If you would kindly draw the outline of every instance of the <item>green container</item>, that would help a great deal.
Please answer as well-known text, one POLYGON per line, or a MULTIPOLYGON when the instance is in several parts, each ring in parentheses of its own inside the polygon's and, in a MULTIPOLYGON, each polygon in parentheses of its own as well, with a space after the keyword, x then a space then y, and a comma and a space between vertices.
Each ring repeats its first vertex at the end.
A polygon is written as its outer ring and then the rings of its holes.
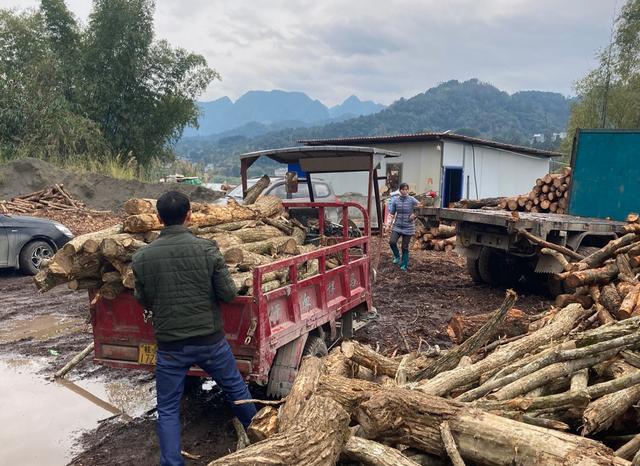
POLYGON ((640 212, 640 132, 619 130, 578 130, 574 140, 571 163, 572 169, 568 213, 572 215, 587 217, 608 218, 614 220, 624 220, 629 212, 640 212))

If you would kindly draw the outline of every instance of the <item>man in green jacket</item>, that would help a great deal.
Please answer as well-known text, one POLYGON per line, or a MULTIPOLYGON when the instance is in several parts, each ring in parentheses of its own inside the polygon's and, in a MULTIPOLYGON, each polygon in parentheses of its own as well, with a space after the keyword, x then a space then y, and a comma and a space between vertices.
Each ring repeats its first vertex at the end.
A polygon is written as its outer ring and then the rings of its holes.
POLYGON ((197 237, 188 230, 191 214, 189 198, 180 192, 171 191, 162 195, 157 202, 158 217, 165 226, 157 240, 134 253, 132 265, 135 278, 135 297, 151 313, 157 347, 156 386, 158 414, 157 430, 161 451, 160 465, 183 465, 184 461, 181 455, 180 402, 187 372, 192 365, 197 365, 210 375, 222 390, 233 412, 247 429, 256 410, 253 404, 234 405, 234 401, 252 398, 237 367, 230 347, 225 337, 218 301, 231 302, 238 292, 215 242, 197 237))

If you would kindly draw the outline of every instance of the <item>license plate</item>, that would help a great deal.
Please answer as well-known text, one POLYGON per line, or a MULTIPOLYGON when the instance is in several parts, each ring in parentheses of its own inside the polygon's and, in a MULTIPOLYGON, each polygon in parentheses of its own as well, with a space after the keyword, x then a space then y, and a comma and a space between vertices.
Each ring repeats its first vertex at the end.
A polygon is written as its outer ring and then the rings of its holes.
POLYGON ((138 363, 148 365, 156 365, 157 358, 156 345, 154 344, 140 344, 139 347, 138 359, 138 363))

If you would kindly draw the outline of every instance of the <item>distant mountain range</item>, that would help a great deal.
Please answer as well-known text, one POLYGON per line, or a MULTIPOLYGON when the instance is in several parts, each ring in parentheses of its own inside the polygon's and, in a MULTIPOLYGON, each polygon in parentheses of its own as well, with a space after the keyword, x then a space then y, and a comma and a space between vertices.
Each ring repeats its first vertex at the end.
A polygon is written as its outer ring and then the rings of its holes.
POLYGON ((184 137, 217 135, 223 137, 233 135, 253 136, 285 128, 306 127, 375 113, 385 108, 385 106, 371 101, 362 101, 355 96, 350 96, 341 104, 329 108, 318 100, 313 100, 304 93, 277 90, 267 91, 253 91, 246 93, 234 103, 226 96, 213 101, 199 103, 202 114, 198 121, 200 128, 186 128, 184 137))
MULTIPOLYGON (((286 120, 276 122, 274 117, 269 123, 246 123, 241 131, 237 127, 221 134, 195 138, 186 136, 178 143, 175 149, 178 155, 208 164, 213 164, 217 173, 229 176, 239 175, 238 154, 250 151, 296 145, 298 140, 410 133, 426 131, 446 131, 520 145, 530 146, 533 134, 549 135, 565 131, 569 116, 572 100, 558 93, 535 91, 521 91, 511 95, 477 79, 462 82, 454 80, 446 82, 408 99, 402 98, 378 112, 316 125, 308 122, 322 113, 319 101, 313 101, 301 93, 286 93, 290 107, 279 115, 293 117, 299 121, 306 121, 304 125, 289 125, 286 120), (296 108, 294 101, 308 101, 319 104, 296 108)), ((556 149, 556 141, 533 146, 546 149, 556 149)), ((350 98, 340 106, 344 110, 351 108, 350 98)), ((339 108, 333 107, 334 115, 339 114, 339 108)), ((273 93, 258 93, 263 97, 273 93)))

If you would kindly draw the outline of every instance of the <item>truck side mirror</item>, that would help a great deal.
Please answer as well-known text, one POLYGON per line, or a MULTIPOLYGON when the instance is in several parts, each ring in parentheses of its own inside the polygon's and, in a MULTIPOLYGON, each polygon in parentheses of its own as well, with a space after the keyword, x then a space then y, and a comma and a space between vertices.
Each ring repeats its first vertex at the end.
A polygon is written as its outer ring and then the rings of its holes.
POLYGON ((286 172, 284 180, 286 192, 288 194, 298 193, 298 174, 295 172, 286 172))

